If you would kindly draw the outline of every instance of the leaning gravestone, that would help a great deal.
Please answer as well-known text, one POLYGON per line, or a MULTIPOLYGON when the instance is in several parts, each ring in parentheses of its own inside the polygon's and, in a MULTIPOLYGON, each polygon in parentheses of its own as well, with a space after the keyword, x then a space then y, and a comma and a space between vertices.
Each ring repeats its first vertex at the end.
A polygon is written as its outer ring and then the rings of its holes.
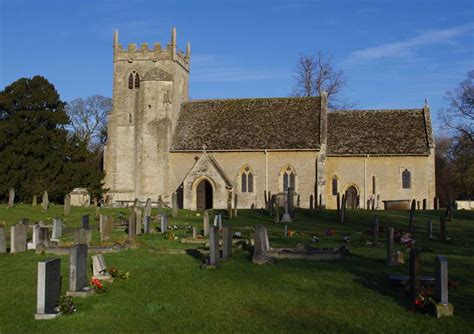
POLYGON ((255 230, 255 242, 253 256, 252 260, 254 263, 261 264, 269 262, 269 258, 265 255, 270 249, 267 229, 263 226, 257 226, 255 230))
POLYGON ((208 236, 209 234, 209 213, 206 211, 205 210, 203 217, 203 226, 204 236, 208 236))
POLYGON ((68 216, 70 213, 71 202, 71 198, 70 194, 66 194, 64 198, 64 216, 68 216))
POLYGON ((134 212, 133 211, 129 218, 128 233, 128 237, 129 241, 134 241, 136 237, 136 213, 134 212))
POLYGON ((9 192, 8 207, 9 208, 13 208, 14 204, 15 194, 15 190, 14 188, 10 188, 9 192))
POLYGON ((232 237, 233 235, 232 226, 228 224, 227 224, 223 226, 223 243, 222 258, 225 259, 230 258, 232 255, 232 237))
POLYGON ((88 246, 84 244, 73 246, 70 250, 69 290, 66 294, 69 296, 85 297, 93 293, 93 291, 88 285, 87 268, 88 246))
POLYGON ((27 247, 27 226, 23 224, 18 224, 11 227, 11 253, 15 253, 22 252, 26 251, 27 247))
POLYGON ((49 201, 48 194, 47 190, 44 190, 42 200, 42 207, 43 211, 47 211, 49 206, 49 201))
POLYGON ((111 276, 108 274, 107 269, 104 258, 102 254, 99 254, 92 256, 93 266, 93 278, 95 278, 101 280, 111 280, 111 276))
POLYGON ((6 239, 5 230, 4 226, 0 226, 0 253, 6 253, 6 239))
POLYGON ((60 295, 61 289, 61 282, 60 259, 56 257, 56 259, 47 260, 38 262, 38 271, 37 294, 37 311, 35 315, 35 320, 46 320, 55 318, 61 314, 56 309, 60 295))
POLYGON ((53 225, 52 236, 51 240, 54 241, 59 241, 59 240, 62 236, 62 231, 63 223, 61 219, 53 219, 53 225))
POLYGON ((209 241, 209 252, 210 256, 209 263, 211 265, 216 265, 218 261, 219 257, 219 252, 218 233, 218 229, 215 225, 210 228, 209 241))
POLYGON ((435 277, 436 281, 435 286, 435 299, 436 303, 434 304, 435 310, 435 316, 438 318, 445 316, 453 316, 454 306, 449 303, 448 294, 448 262, 445 256, 440 255, 435 258, 435 277))

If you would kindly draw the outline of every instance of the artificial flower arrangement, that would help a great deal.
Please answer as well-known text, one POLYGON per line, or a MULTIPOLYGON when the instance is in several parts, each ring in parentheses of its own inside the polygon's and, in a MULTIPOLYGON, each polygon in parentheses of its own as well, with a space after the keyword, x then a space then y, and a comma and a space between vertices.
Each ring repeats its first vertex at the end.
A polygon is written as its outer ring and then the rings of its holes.
POLYGON ((173 232, 169 231, 165 234, 165 239, 169 240, 173 240, 177 239, 177 238, 173 232))
POLYGON ((287 232, 287 236, 289 237, 296 236, 297 234, 297 232, 292 230, 288 230, 287 232))
POLYGON ((71 314, 77 311, 76 307, 71 296, 60 296, 58 303, 58 311, 62 313, 63 314, 71 314))
POLYGON ((104 286, 100 280, 96 278, 92 278, 90 284, 91 288, 93 288, 96 293, 103 293, 107 292, 107 288, 104 286))
POLYGON ((108 270, 109 274, 114 278, 124 279, 123 280, 129 279, 129 272, 122 272, 118 270, 118 269, 114 267, 112 267, 108 268, 108 270))

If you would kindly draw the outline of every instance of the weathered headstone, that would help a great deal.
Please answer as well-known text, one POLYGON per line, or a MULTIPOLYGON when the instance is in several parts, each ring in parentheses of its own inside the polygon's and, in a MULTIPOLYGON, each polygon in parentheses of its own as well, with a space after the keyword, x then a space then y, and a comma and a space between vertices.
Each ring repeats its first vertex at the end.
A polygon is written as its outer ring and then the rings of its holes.
POLYGON ((288 237, 288 227, 286 223, 284 226, 284 236, 285 238, 288 237))
POLYGON ((217 225, 220 231, 221 229, 222 231, 222 214, 218 214, 217 217, 217 225))
POLYGON ((162 214, 161 219, 161 233, 163 234, 167 233, 168 225, 168 218, 166 214, 162 214))
POLYGON ((87 214, 88 215, 83 215, 82 218, 82 223, 81 227, 84 229, 88 229, 90 228, 89 221, 89 215, 87 214))
POLYGON ((390 266, 397 264, 393 259, 394 253, 393 248, 394 250, 393 244, 394 246, 394 228, 390 227, 387 232, 387 264, 390 266))
POLYGON ((214 217, 213 226, 218 226, 218 216, 217 213, 214 217))
POLYGON ((417 298, 420 291, 420 260, 417 249, 415 248, 411 248, 410 253, 410 264, 409 287, 410 297, 413 302, 414 302, 416 298, 417 298))
POLYGON ((150 234, 151 228, 151 216, 145 216, 144 225, 144 234, 150 234))
POLYGON ((313 204, 314 205, 313 195, 310 195, 310 204, 309 202, 310 206, 310 213, 313 214, 314 208, 313 204))
POLYGON ((413 222, 414 216, 414 215, 416 208, 416 201, 414 198, 411 203, 411 207, 409 215, 409 232, 412 234, 414 234, 414 229, 415 231, 414 224, 414 220, 413 222))
POLYGON ((203 228, 204 236, 208 236, 209 234, 209 213, 206 211, 205 210, 203 217, 203 228))
POLYGON ((137 207, 133 210, 135 210, 136 220, 136 233, 137 235, 141 235, 142 233, 142 210, 139 208, 137 207))
POLYGON ((45 247, 49 247, 50 245, 49 229, 46 227, 40 227, 39 233, 39 237, 38 244, 42 245, 45 247))
POLYGON ((69 279, 69 291, 67 291, 67 295, 72 296, 85 297, 91 294, 93 291, 88 285, 87 268, 88 246, 83 244, 73 246, 70 250, 69 279))
POLYGON ((430 220, 428 220, 427 224, 428 236, 429 238, 433 238, 433 232, 432 221, 430 220))
POLYGON ((435 302, 436 300, 435 309, 435 316, 438 318, 445 316, 449 316, 453 315, 454 308, 452 304, 449 303, 448 292, 448 262, 445 256, 440 255, 435 258, 435 302))
POLYGON ((227 224, 223 226, 223 243, 222 258, 225 259, 230 258, 232 255, 232 240, 233 232, 231 224, 227 224))
POLYGON ((15 253, 22 252, 26 251, 27 247, 27 226, 23 224, 16 224, 18 225, 11 226, 11 253, 15 253))
POLYGON ((52 259, 38 262, 37 303, 37 311, 35 315, 35 320, 43 320, 52 319, 60 315, 56 308, 58 306, 58 302, 61 290, 61 281, 60 258, 52 259))
POLYGON ((345 216, 346 204, 346 194, 343 194, 342 196, 340 212, 339 218, 340 217, 339 223, 344 223, 345 216))
POLYGON ((341 206, 340 197, 340 193, 338 192, 336 196, 336 207, 337 219, 338 223, 340 222, 341 218, 341 206))
POLYGON ((129 217, 128 232, 128 237, 129 241, 134 241, 136 237, 136 213, 134 212, 133 211, 129 217))
POLYGON ((254 263, 261 264, 265 263, 269 261, 269 258, 265 255, 270 249, 267 229, 263 226, 256 226, 255 231, 255 240, 253 256, 252 260, 254 263))
POLYGON ((74 230, 74 244, 84 244, 89 245, 91 241, 92 237, 92 230, 88 229, 78 228, 74 230))
POLYGON ((32 205, 33 207, 37 205, 37 196, 35 195, 33 195, 32 200, 32 205))
POLYGON ((179 213, 178 204, 177 194, 178 193, 174 192, 172 194, 172 217, 178 217, 179 213))
POLYGON ((438 197, 434 197, 434 210, 438 210, 439 208, 439 199, 438 197))
POLYGON ((109 223, 109 217, 103 214, 100 214, 99 221, 99 227, 100 237, 100 241, 106 241, 110 239, 111 233, 111 229, 107 226, 109 223))
POLYGON ((193 234, 192 238, 195 239, 197 238, 197 227, 193 226, 192 229, 192 236, 193 234))
POLYGON ((42 200, 42 207, 43 211, 47 211, 49 206, 49 201, 48 194, 47 190, 44 190, 42 200))
POLYGON ((376 245, 378 241, 377 239, 378 235, 379 223, 378 216, 376 216, 375 215, 374 220, 372 223, 372 246, 376 246, 376 245))
POLYGON ((2 253, 6 253, 6 240, 5 227, 1 225, 0 226, 0 254, 2 253))
POLYGON ((152 207, 151 198, 148 198, 145 205, 144 212, 144 217, 151 216, 152 207))
POLYGON ((92 255, 93 267, 93 278, 96 278, 100 280, 109 280, 112 278, 111 277, 107 271, 107 269, 104 258, 102 254, 98 254, 93 256, 92 255))
POLYGON ((234 203, 233 214, 233 218, 236 218, 238 213, 238 196, 236 193, 234 196, 234 203))
POLYGON ((14 204, 15 194, 15 190, 14 188, 10 188, 9 192, 8 207, 9 208, 13 208, 14 204))
POLYGON ((62 236, 62 231, 63 223, 61 219, 53 219, 53 223, 52 236, 51 240, 54 241, 59 241, 59 240, 62 236))
POLYGON ((232 201, 232 193, 230 190, 228 193, 227 204, 227 208, 229 220, 233 218, 232 201))
POLYGON ((210 256, 209 263, 211 265, 216 265, 218 261, 219 257, 219 252, 218 233, 218 229, 215 225, 210 228, 209 239, 209 252, 210 256))
POLYGON ((445 241, 447 240, 446 231, 446 218, 442 216, 440 218, 440 239, 441 241, 445 241))
POLYGON ((290 216, 294 217, 295 210, 294 201, 294 189, 291 187, 289 187, 287 191, 287 195, 288 211, 290 215, 290 216))
POLYGON ((290 190, 292 188, 288 188, 288 190, 285 202, 285 212, 281 220, 282 223, 288 223, 292 222, 289 206, 290 206, 289 199, 290 201, 290 194, 289 196, 290 190))
POLYGON ((66 194, 64 198, 64 216, 68 216, 70 213, 71 202, 71 198, 70 194, 66 194))
POLYGON ((35 223, 32 227, 32 242, 28 243, 27 246, 28 249, 33 249, 34 251, 39 244, 39 235, 41 226, 37 223, 35 223))
POLYGON ((427 210, 427 199, 423 199, 422 206, 423 204, 423 210, 427 210))

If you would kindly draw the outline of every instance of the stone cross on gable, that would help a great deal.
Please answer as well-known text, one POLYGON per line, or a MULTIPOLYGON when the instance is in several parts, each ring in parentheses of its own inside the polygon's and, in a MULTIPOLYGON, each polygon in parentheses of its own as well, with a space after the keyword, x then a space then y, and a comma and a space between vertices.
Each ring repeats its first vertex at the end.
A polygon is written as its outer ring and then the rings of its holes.
POLYGON ((206 153, 207 145, 206 144, 202 144, 202 149, 203 153, 206 153))

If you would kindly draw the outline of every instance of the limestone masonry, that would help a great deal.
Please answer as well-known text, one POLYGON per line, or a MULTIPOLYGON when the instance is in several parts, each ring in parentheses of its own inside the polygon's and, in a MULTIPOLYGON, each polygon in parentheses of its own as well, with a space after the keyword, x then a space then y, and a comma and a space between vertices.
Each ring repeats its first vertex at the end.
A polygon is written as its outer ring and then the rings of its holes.
POLYGON ((348 110, 328 111, 326 94, 319 97, 204 100, 189 101, 190 46, 188 42, 185 53, 177 50, 176 30, 173 29, 170 42, 166 47, 130 44, 126 50, 118 42, 118 32, 114 34, 113 52, 114 56, 113 107, 108 120, 108 140, 105 150, 105 188, 109 189, 107 196, 108 202, 133 201, 137 198, 144 203, 149 197, 155 203, 160 198, 166 204, 171 205, 172 194, 176 192, 179 206, 188 209, 226 209, 228 198, 237 194, 239 208, 265 207, 265 193, 282 194, 290 187, 294 188, 300 207, 310 208, 310 195, 319 204, 331 209, 336 207, 336 193, 346 194, 348 208, 373 206, 382 210, 384 200, 427 200, 428 208, 432 208, 435 194, 434 145, 429 109, 426 104, 420 109, 398 110, 348 110))

